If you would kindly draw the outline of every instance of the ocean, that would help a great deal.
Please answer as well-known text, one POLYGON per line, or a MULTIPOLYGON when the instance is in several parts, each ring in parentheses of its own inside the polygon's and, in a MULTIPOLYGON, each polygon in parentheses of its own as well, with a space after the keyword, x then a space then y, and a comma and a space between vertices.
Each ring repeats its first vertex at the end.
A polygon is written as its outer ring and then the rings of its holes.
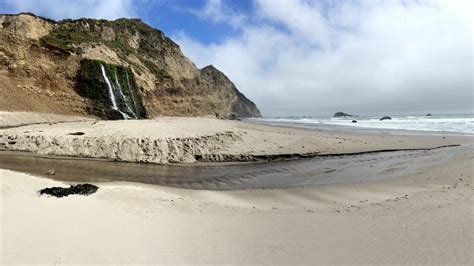
POLYGON ((380 121, 381 116, 371 116, 343 117, 339 118, 318 116, 290 117, 274 117, 254 118, 248 120, 254 122, 275 125, 281 125, 310 128, 329 129, 342 129, 358 131, 374 131, 387 130, 406 131, 407 133, 422 132, 445 133, 474 134, 474 114, 460 114, 458 115, 444 115, 420 116, 415 115, 391 116, 392 120, 386 120, 380 121), (352 123, 354 119, 358 123, 352 123))

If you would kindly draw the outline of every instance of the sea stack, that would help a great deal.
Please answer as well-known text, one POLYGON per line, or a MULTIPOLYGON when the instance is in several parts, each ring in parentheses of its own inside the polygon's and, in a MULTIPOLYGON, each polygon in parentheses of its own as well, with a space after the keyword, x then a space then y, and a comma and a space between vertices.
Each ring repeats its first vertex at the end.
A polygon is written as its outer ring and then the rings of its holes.
POLYGON ((333 117, 352 117, 355 116, 344 112, 336 112, 333 117))

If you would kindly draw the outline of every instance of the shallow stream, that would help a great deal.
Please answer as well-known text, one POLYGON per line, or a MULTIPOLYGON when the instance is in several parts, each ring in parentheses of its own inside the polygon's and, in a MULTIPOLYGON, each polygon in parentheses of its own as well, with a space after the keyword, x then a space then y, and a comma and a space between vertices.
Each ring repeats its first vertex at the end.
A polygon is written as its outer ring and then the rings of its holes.
POLYGON ((471 145, 464 146, 440 148, 431 150, 423 150, 380 152, 366 154, 316 157, 309 159, 227 165, 220 164, 208 165, 162 165, 138 163, 114 162, 109 161, 69 158, 61 158, 39 157, 30 153, 0 152, 0 168, 14 170, 74 183, 81 182, 96 182, 127 181, 183 188, 196 189, 224 190, 258 188, 281 188, 301 186, 309 186, 339 182, 370 180, 389 178, 413 174, 422 169, 447 162, 459 155, 474 153, 471 145), (54 169, 56 175, 50 176, 45 175, 50 169, 54 169))

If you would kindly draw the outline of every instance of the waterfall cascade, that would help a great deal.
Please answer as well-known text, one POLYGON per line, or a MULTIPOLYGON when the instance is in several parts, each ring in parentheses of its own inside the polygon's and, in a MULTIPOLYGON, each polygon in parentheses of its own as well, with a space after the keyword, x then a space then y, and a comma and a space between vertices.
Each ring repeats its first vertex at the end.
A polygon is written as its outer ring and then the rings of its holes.
POLYGON ((135 110, 139 110, 138 109, 137 101, 134 94, 132 90, 132 86, 130 82, 130 79, 128 74, 128 70, 125 70, 126 75, 127 83, 129 94, 130 96, 131 94, 131 98, 132 98, 135 110))
POLYGON ((101 69, 104 80, 105 80, 108 87, 109 98, 112 104, 112 108, 115 110, 117 110, 118 109, 115 98, 113 91, 112 85, 111 84, 109 80, 105 71, 105 69, 103 65, 101 63, 101 69))
POLYGON ((102 74, 106 83, 108 87, 109 97, 112 104, 112 109, 116 110, 121 113, 124 119, 130 119, 130 117, 125 113, 120 110, 119 109, 117 105, 113 89, 112 85, 107 76, 104 66, 101 63, 101 68, 102 74))
POLYGON ((133 111, 130 107, 128 103, 128 100, 124 94, 123 95, 121 84, 120 86, 119 80, 117 74, 117 70, 114 71, 114 72, 116 84, 120 95, 122 99, 125 104, 125 105, 128 110, 134 117, 135 118, 137 118, 136 114, 133 111))
MULTIPOLYGON (((104 66, 101 63, 101 69, 103 77, 107 85, 108 89, 109 98, 112 104, 111 108, 121 113, 122 117, 125 119, 131 119, 130 114, 135 118, 138 118, 137 114, 132 109, 130 106, 128 97, 123 93, 117 73, 116 69, 114 70, 115 84, 116 86, 114 91, 114 86, 108 77, 104 66), (127 110, 122 111, 117 103, 117 98, 116 100, 115 94, 115 90, 118 91, 118 94, 123 104, 127 110)), ((128 91, 127 92, 132 100, 134 104, 135 110, 138 110, 136 100, 133 92, 131 86, 130 80, 128 76, 128 72, 125 70, 127 82, 128 91)))
POLYGON ((121 65, 111 64, 98 60, 82 59, 75 88, 81 96, 89 98, 91 101, 90 113, 108 119, 142 119, 147 117, 140 91, 132 71, 129 67, 121 65))

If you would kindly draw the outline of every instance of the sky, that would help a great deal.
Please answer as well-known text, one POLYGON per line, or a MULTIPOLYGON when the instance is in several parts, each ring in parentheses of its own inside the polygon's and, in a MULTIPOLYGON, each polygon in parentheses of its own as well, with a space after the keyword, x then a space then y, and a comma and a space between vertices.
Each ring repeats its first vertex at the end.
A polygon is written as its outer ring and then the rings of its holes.
POLYGON ((199 68, 212 64, 225 73, 245 95, 255 102, 265 116, 303 116, 325 115, 340 111, 361 115, 371 114, 474 113, 473 64, 473 1, 449 0, 365 0, 174 0, 0 0, 0 13, 30 12, 55 19, 88 17, 111 19, 122 17, 137 17, 166 33, 199 68))

